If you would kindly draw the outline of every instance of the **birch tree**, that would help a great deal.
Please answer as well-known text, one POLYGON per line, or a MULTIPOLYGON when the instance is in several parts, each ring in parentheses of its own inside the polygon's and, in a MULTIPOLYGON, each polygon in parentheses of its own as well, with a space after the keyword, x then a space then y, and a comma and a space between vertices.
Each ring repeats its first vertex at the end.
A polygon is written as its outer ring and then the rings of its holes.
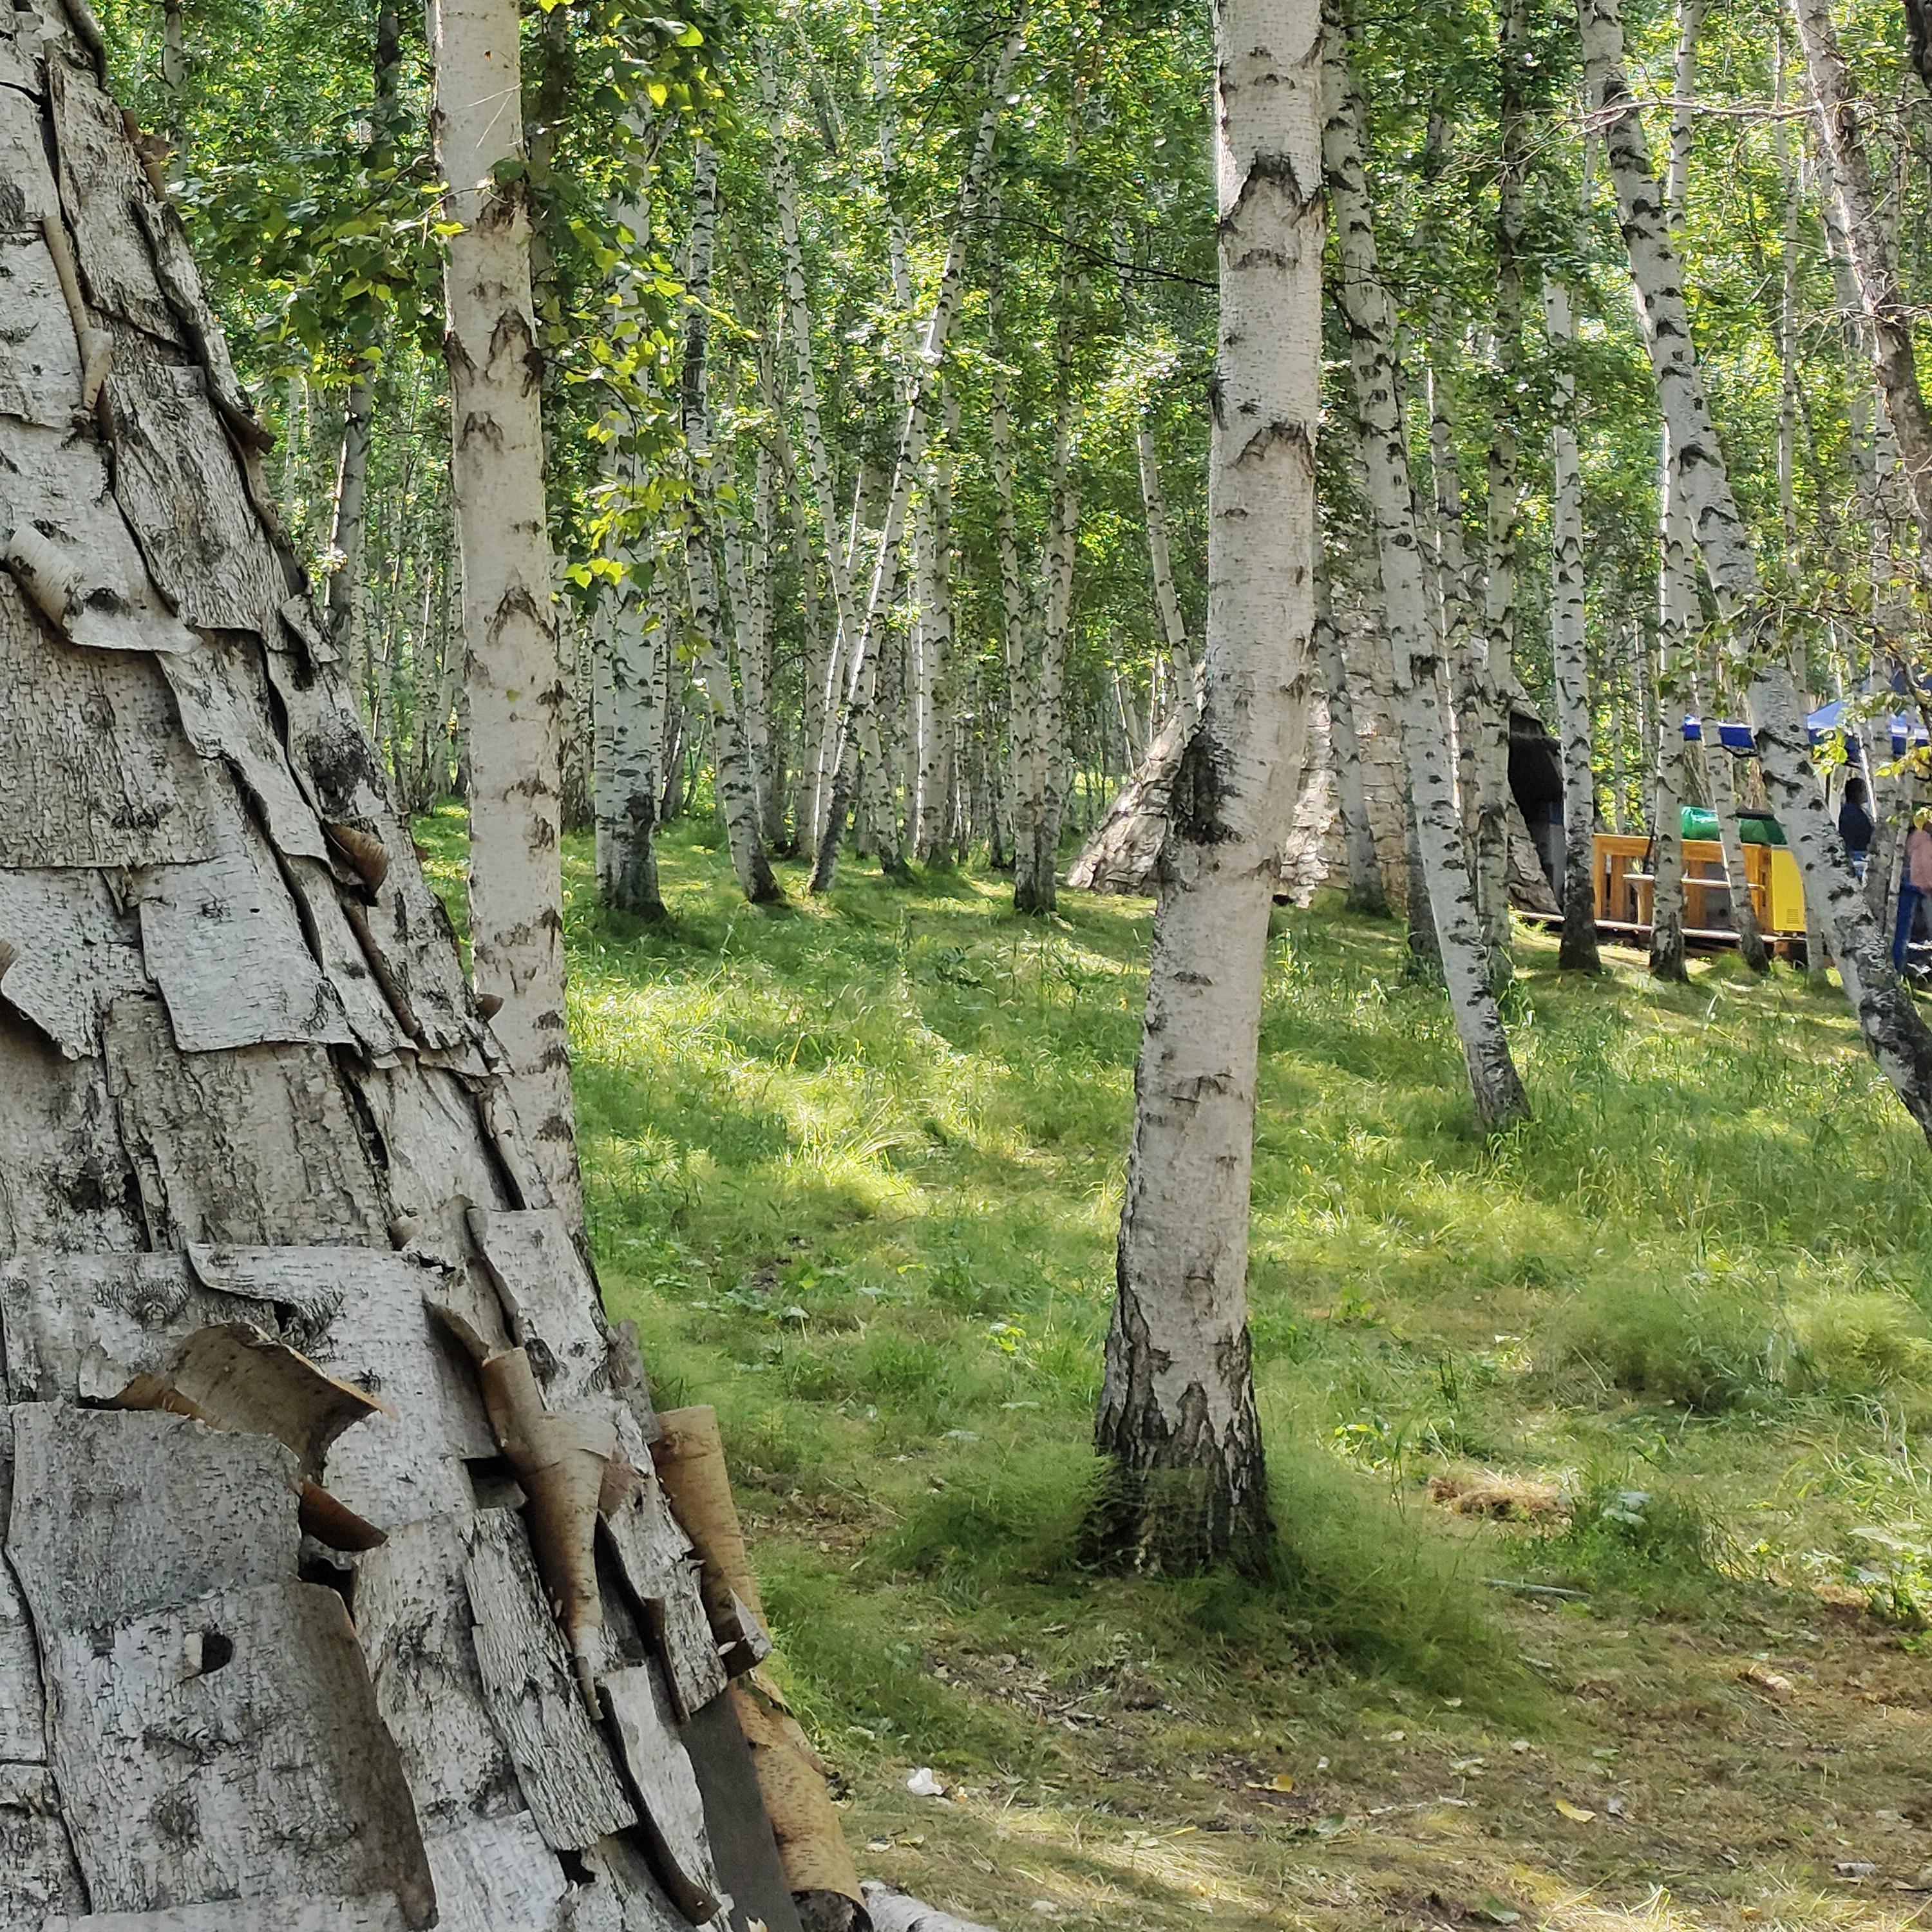
POLYGON ((1594 837, 1596 819, 1592 716, 1586 644, 1582 485, 1576 437, 1572 426, 1576 398, 1575 377, 1568 355, 1574 341, 1569 290, 1553 277, 1543 284, 1545 328, 1556 356, 1552 436, 1550 640, 1563 766, 1564 856, 1562 897, 1564 915, 1558 957, 1559 968, 1596 973, 1601 970, 1595 912, 1594 837))
MULTIPOLYGON (((700 141, 694 160, 693 215, 687 256, 687 304, 680 379, 681 419, 688 463, 690 490, 682 514, 683 556, 687 578, 696 680, 709 706, 716 794, 740 887, 750 903, 770 903, 783 896, 763 846, 759 789, 723 638, 723 619, 712 531, 712 453, 708 373, 712 256, 718 212, 717 158, 709 142, 700 141)), ((742 562, 734 573, 742 598, 742 562)))
POLYGON ((1805 892, 1832 944, 1867 1044, 1912 1117, 1932 1138, 1932 1037, 1895 973, 1845 856, 1810 759, 1804 704, 1777 636, 1775 614, 1766 598, 1748 532, 1737 508, 1703 387, 1682 293, 1681 266, 1670 241, 1640 119, 1622 69, 1623 34, 1618 0, 1581 0, 1584 58, 1593 106, 1602 114, 1607 155, 1660 403, 1671 428, 1674 456, 1707 573, 1734 634, 1748 680, 1744 698, 1767 790, 1800 866, 1805 892))
POLYGON ((1805 54, 1829 164, 1829 181, 1863 313, 1863 337, 1894 438, 1906 497, 1918 528, 1922 556, 1932 557, 1932 423, 1921 391, 1912 330, 1912 310, 1900 289, 1895 261, 1880 218, 1857 99, 1838 42, 1828 0, 1792 0, 1792 10, 1805 54))
POLYGON ((1221 299, 1210 472, 1209 603, 1201 712, 1160 864, 1154 940, 1111 1328, 1095 1437, 1114 1474, 1094 1525, 1096 1544, 1113 1562, 1161 1570, 1187 1570, 1225 1560, 1260 1568, 1270 1530, 1246 1322, 1246 1280, 1258 1040, 1268 928, 1283 836, 1300 771, 1310 672, 1315 552, 1314 445, 1318 413, 1322 242, 1318 15, 1310 0, 1222 0, 1216 16, 1215 142, 1221 299))
MULTIPOLYGON (((1660 695, 1652 791, 1651 868, 1654 875, 1649 970, 1658 979, 1682 982, 1688 977, 1685 958, 1682 822, 1684 770, 1680 684, 1698 608, 1694 541, 1667 422, 1663 427, 1660 454, 1658 622, 1660 695)), ((1685 220, 1694 136, 1693 118, 1703 0, 1679 0, 1665 214, 1670 230, 1681 232, 1685 220)))
POLYGON ((1382 279, 1363 164, 1361 106, 1348 64, 1346 26, 1332 4, 1325 9, 1324 157, 1342 268, 1337 296, 1350 338, 1358 430, 1375 529, 1389 635, 1396 664, 1397 702, 1424 878, 1447 988, 1478 1116, 1486 1130, 1496 1130, 1527 1115, 1527 1104, 1492 988, 1491 964, 1476 909, 1456 806, 1449 746, 1437 692, 1440 646, 1430 622, 1414 523, 1406 441, 1398 398, 1392 308, 1382 279))
MULTIPOLYGON (((5 236, 9 326, 0 353, 0 768, 34 780, 0 788, 0 1307, 10 1425, 0 1443, 5 1547, 0 1565, 0 1924, 237 1928, 654 1931, 718 1918, 728 1892, 775 1927, 800 1922, 767 1822, 694 1554, 648 1443, 685 1432, 650 1410, 631 1341, 605 1327, 555 1156, 484 1022, 263 483, 263 445, 175 214, 150 184, 100 76, 92 16, 50 1, 0 16, 0 192, 18 218, 5 236), (707 1795, 762 1849, 766 1876, 704 1822, 707 1795), (80 168, 99 187, 76 208, 56 185, 80 168)), ((514 231, 514 206, 464 200, 459 208, 514 231)), ((444 97, 482 76, 452 48, 444 97)))
POLYGON ((1332 607, 1331 589, 1327 568, 1318 560, 1315 583, 1316 658, 1326 698, 1337 813, 1342 831, 1346 882, 1344 901, 1350 910, 1375 917, 1387 917, 1388 905, 1369 814, 1349 679, 1332 607))
POLYGON ((530 218, 523 177, 518 8, 509 0, 432 0, 428 21, 436 77, 431 119, 450 224, 444 279, 452 425, 452 492, 460 562, 464 685, 471 746, 470 910, 473 979, 510 1064, 512 1084, 554 1196, 574 1201, 578 1183, 564 994, 557 718, 562 700, 546 518, 538 378, 530 272, 530 218))

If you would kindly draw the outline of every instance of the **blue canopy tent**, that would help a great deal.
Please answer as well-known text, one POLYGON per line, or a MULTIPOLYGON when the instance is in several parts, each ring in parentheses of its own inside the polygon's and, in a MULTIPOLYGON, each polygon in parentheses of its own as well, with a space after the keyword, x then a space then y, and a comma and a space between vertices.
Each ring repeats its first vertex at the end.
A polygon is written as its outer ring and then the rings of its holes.
MULTIPOLYGON (((1806 724, 1813 742, 1825 736, 1842 733, 1849 737, 1862 728, 1876 738, 1880 728, 1878 721, 1853 720, 1848 732, 1845 717, 1852 700, 1840 700, 1825 705, 1808 716, 1806 724)), ((1887 722, 1892 757, 1901 758, 1911 746, 1924 746, 1932 741, 1924 724, 1913 724, 1904 716, 1894 713, 1887 722)))
MULTIPOLYGON (((1852 701, 1840 699, 1824 705, 1808 715, 1806 721, 1810 740, 1815 744, 1832 736, 1846 734, 1846 715, 1852 701)), ((1924 746, 1932 742, 1924 724, 1913 724, 1904 716, 1894 714, 1889 721, 1892 756, 1903 757, 1910 746, 1924 746)), ((1754 738, 1749 726, 1740 722, 1719 722, 1715 727, 1721 747, 1737 754, 1754 752, 1754 738)), ((1684 736, 1688 741, 1701 742, 1704 730, 1699 717, 1688 714, 1684 719, 1684 736)))

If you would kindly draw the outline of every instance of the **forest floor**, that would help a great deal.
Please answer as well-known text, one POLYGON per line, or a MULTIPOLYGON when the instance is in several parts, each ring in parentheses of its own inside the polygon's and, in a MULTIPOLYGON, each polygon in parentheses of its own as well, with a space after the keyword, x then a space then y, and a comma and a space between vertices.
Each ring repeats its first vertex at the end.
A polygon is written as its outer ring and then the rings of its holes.
MULTIPOLYGON (((1400 928, 1322 910, 1280 915, 1268 983, 1255 1184, 1252 1333, 1282 1546, 1270 1584, 1159 1584, 1091 1575, 1077 1559, 1150 920, 1147 903, 1070 895, 1054 920, 1016 920, 1000 879, 963 872, 895 890, 856 863, 830 902, 747 909, 708 832, 674 828, 662 855, 670 923, 652 929, 598 910, 585 846, 570 847, 572 1012, 592 1228, 610 1307, 639 1322, 658 1403, 718 1406, 792 1695, 835 1771, 860 1869, 999 1928, 1308 1927, 1903 1928, 1932 1905, 1932 1158, 1861 1052, 1843 1004, 1785 971, 1756 985, 1730 959, 1696 963, 1688 988, 1657 988, 1626 952, 1599 981, 1558 980, 1552 945, 1526 933, 1508 1012, 1536 1119, 1486 1147, 1478 1138, 1441 994, 1405 979, 1400 928), (928 1766, 945 1795, 907 1789, 928 1766)), ((460 817, 422 822, 440 884, 460 892, 460 817)))

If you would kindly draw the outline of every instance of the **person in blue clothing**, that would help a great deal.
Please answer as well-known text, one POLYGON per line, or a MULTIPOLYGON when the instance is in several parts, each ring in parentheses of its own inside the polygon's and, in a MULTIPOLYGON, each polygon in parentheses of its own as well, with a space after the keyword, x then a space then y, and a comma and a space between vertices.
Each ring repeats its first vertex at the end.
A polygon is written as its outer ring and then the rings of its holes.
POLYGON ((1866 783, 1862 776, 1855 773, 1847 777, 1844 799, 1838 818, 1838 828, 1849 857, 1861 878, 1874 832, 1874 823, 1868 804, 1866 783))
POLYGON ((1913 938, 1919 911, 1928 892, 1932 891, 1932 811, 1922 808, 1914 814, 1912 826, 1906 839, 1892 954, 1894 967, 1901 971, 1905 968, 1909 947, 1913 938))

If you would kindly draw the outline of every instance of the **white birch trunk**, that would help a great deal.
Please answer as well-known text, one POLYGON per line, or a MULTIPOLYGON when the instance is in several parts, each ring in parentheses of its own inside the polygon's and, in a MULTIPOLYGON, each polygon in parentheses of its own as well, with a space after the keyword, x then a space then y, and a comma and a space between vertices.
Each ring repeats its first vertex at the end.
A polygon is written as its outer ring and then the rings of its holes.
POLYGON ((1174 581, 1165 497, 1162 486, 1150 410, 1143 401, 1136 425, 1136 452, 1146 524, 1150 572, 1156 604, 1175 690, 1175 709, 1191 722, 1198 714, 1197 670, 1174 581))
MULTIPOLYGON (((949 843, 947 808, 952 781, 952 724, 947 698, 952 676, 953 617, 951 580, 951 514, 954 460, 950 445, 939 451, 931 462, 920 514, 924 526, 916 644, 914 857, 926 866, 941 862, 949 843)), ((958 405, 949 395, 944 410, 948 429, 957 432, 958 405)))
MULTIPOLYGON (((1015 908, 1023 914, 1051 913, 1056 906, 1058 848, 1064 804, 1062 780, 1066 724, 1063 703, 1080 497, 1072 449, 1076 406, 1071 378, 1072 328, 1070 280, 1063 276, 1056 353, 1056 414, 1048 494, 1048 529, 1042 574, 1044 587, 1038 624, 1024 639, 1012 693, 1016 716, 1025 716, 1024 732, 1015 740, 1015 908)), ((1000 503, 1002 519, 1011 522, 1010 460, 1000 503)))
POLYGON ((1719 732, 1720 701, 1718 680, 1713 677, 1708 684, 1708 704, 1704 702, 1704 692, 1694 684, 1693 691, 1702 725, 1704 763, 1718 830, 1732 926, 1737 934, 1739 955, 1750 970, 1760 974, 1768 972, 1772 960, 1763 940, 1747 871, 1739 824, 1732 754, 1724 747, 1719 732))
POLYGON ((706 377, 712 261, 718 212, 717 158, 708 140, 699 142, 694 159, 693 213, 686 275, 688 305, 684 327, 681 412, 692 490, 683 516, 683 538, 696 680, 705 697, 712 728, 713 773, 718 807, 740 887, 751 903, 772 903, 783 896, 763 847, 760 796, 723 638, 722 614, 709 514, 702 500, 712 470, 712 431, 706 377))
POLYGON ((1508 867, 1512 794, 1508 781, 1512 695, 1516 688, 1515 644, 1521 496, 1514 400, 1521 388, 1523 320, 1522 267, 1525 140, 1522 70, 1526 56, 1532 63, 1528 0, 1502 0, 1498 23, 1499 160, 1495 332, 1497 407, 1493 410, 1488 463, 1486 550, 1484 586, 1484 703, 1475 763, 1478 788, 1472 856, 1478 910, 1490 958, 1492 982, 1501 988, 1513 971, 1508 867))
POLYGON ((564 993, 558 738, 562 686, 551 590, 526 195, 520 180, 499 183, 495 171, 521 158, 518 9, 511 0, 432 0, 430 22, 436 75, 432 114, 438 170, 448 185, 445 218, 461 226, 447 242, 445 286, 452 415, 452 494, 461 570, 461 637, 470 762, 470 904, 473 980, 509 1061, 519 1112, 530 1124, 552 1195, 574 1202, 578 1187, 564 993))
MULTIPOLYGON (((697 1693, 719 1673, 715 1636, 645 1444, 656 1431, 631 1345, 606 1330, 544 1145, 464 982, 454 944, 262 488, 256 428, 172 210, 151 189, 71 15, 0 16, 0 176, 30 219, 8 235, 9 314, 36 344, 0 422, 0 768, 36 781, 0 788, 0 1364, 10 1424, 0 1436, 0 1924, 550 1932, 682 1923, 650 1864, 680 1817, 634 1801, 690 1769, 686 1726, 665 1725, 636 1764, 585 1712, 566 1642, 597 1696, 642 1672, 697 1693), (98 437, 73 435, 88 344, 105 359, 114 405, 98 437), (55 183, 57 164, 97 167, 112 184, 70 226, 55 183), (113 310, 67 302, 56 258, 119 292, 113 310), (506 1460, 527 1486, 523 1508, 479 1508, 478 1488, 506 1460), (629 1557, 608 1598, 588 1558, 605 1531, 629 1557), (442 1335, 430 1303, 458 1317, 490 1355, 483 1366, 442 1335), (547 1481, 554 1446, 589 1483, 572 1499, 547 1481), (675 1651, 640 1605, 700 1639, 675 1651), (50 558, 81 595, 50 595, 50 558), (516 1414, 488 1399, 514 1381, 516 1414)), ((464 98, 465 22, 444 17, 442 98, 464 98)), ((470 196, 470 224, 514 232, 514 208, 470 196)), ((481 364, 459 392, 485 422, 481 364)), ((488 291, 491 263, 458 254, 488 291)))
POLYGON ((1890 965, 1888 954, 1846 859, 1810 756, 1803 700, 1778 646, 1775 614, 1767 603, 1745 526, 1736 507, 1701 380, 1681 287, 1681 268, 1669 239, 1640 118, 1622 70, 1622 28, 1618 0, 1581 0, 1583 50, 1592 100, 1609 121, 1605 138, 1625 240, 1642 310, 1647 348, 1707 573, 1730 622, 1749 676, 1745 700, 1768 792, 1801 868, 1808 905, 1814 906, 1844 973, 1868 1045, 1913 1118, 1932 1138, 1932 1036, 1890 965))
POLYGON ((1912 328, 1912 314, 1881 223, 1855 89, 1839 49, 1828 0, 1792 0, 1792 10, 1803 44, 1829 163, 1829 179, 1862 309, 1863 336, 1896 445, 1906 496, 1918 527, 1922 552, 1932 556, 1932 427, 1919 384, 1912 328))
POLYGON ((1570 359, 1574 339, 1568 289, 1553 277, 1543 284, 1545 328, 1556 360, 1552 400, 1551 520, 1552 542, 1550 630, 1563 768, 1564 857, 1562 897, 1564 916, 1558 958, 1560 969, 1596 973, 1601 970, 1594 906, 1594 836, 1596 820, 1592 719, 1586 630, 1586 572, 1581 470, 1574 428, 1575 379, 1570 359))
POLYGON ((1190 746, 1163 853, 1114 1308, 1095 1435, 1114 1475, 1094 1526, 1096 1546, 1113 1563, 1181 1571, 1228 1559, 1256 1569, 1266 1563, 1270 1526, 1246 1321, 1246 1282, 1258 1039, 1270 910, 1303 756, 1311 648, 1322 241, 1318 15, 1311 0, 1224 0, 1217 10, 1216 129, 1221 303, 1210 472, 1210 602, 1200 724, 1190 746))
POLYGON ((1334 620, 1330 582, 1325 566, 1318 560, 1315 577, 1316 652, 1327 700, 1330 752, 1337 808, 1343 836, 1346 883, 1345 902, 1352 910, 1378 917, 1388 916, 1388 904, 1370 822, 1352 694, 1339 632, 1334 620))
POLYGON ((1348 64, 1345 30, 1331 9, 1325 8, 1324 154, 1342 264, 1339 298, 1348 322, 1357 406, 1397 684, 1398 703, 1426 882, 1453 1016, 1464 1053, 1479 1120, 1490 1131, 1526 1117, 1528 1106, 1492 988, 1491 969, 1464 854, 1448 741, 1437 694, 1438 644, 1430 618, 1414 526, 1406 441, 1397 397, 1391 305, 1381 278, 1363 164, 1360 104, 1348 64))
MULTIPOLYGON (((1679 687, 1698 614, 1694 541, 1666 425, 1663 428, 1659 475, 1658 675, 1656 734, 1651 744, 1651 867, 1654 877, 1648 966, 1654 977, 1678 982, 1687 980, 1681 810, 1685 770, 1679 687)), ((1679 0, 1666 212, 1666 224, 1680 229, 1686 216, 1703 0, 1679 0)))
POLYGON ((1697 617, 1696 571, 1689 518, 1671 458, 1667 433, 1664 439, 1660 498, 1658 636, 1660 667, 1654 754, 1652 832, 1652 920, 1648 968, 1657 979, 1680 982, 1688 980, 1684 934, 1682 818, 1685 766, 1680 682, 1697 617))

